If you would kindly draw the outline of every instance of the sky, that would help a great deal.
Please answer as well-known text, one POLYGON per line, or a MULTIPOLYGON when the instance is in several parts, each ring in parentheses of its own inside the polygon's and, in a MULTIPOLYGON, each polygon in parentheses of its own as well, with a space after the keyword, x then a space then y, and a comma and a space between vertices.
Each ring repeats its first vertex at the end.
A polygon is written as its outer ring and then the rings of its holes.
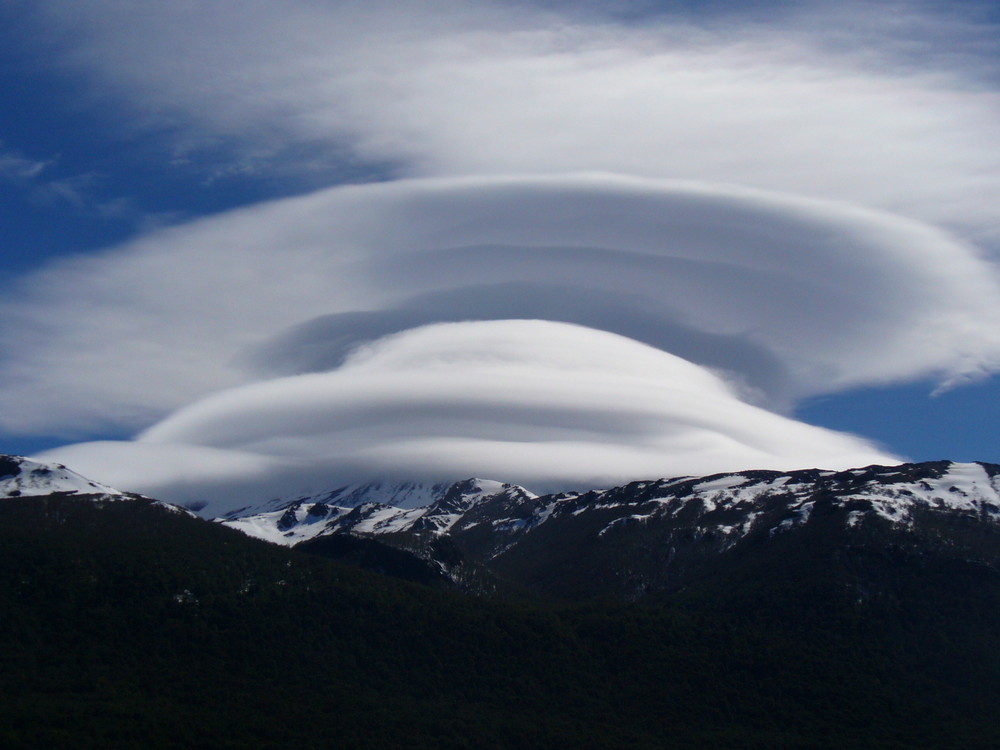
POLYGON ((0 451, 57 460, 101 482, 221 512, 238 503, 384 476, 453 480, 476 475, 548 490, 747 468, 824 468, 935 459, 1000 461, 993 428, 1000 416, 1000 17, 992 2, 819 3, 601 2, 447 0, 398 3, 311 0, 186 2, 9 0, 0 11, 0 282, 0 451))

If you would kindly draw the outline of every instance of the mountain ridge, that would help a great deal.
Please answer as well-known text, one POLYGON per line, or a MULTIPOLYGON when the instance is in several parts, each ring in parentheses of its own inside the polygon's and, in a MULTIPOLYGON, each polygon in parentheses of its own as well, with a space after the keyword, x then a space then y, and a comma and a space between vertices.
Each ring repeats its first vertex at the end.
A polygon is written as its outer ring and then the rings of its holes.
POLYGON ((1000 688, 996 625, 1000 618, 1000 527, 991 508, 996 466, 940 463, 874 468, 844 474, 803 472, 776 487, 773 474, 640 482, 606 491, 536 498, 489 483, 461 483, 436 507, 449 523, 361 536, 343 532, 288 546, 271 544, 137 495, 115 500, 71 490, 0 499, 0 745, 13 748, 193 747, 496 748, 822 748, 826 750, 995 748, 1000 738, 994 716, 1000 688), (908 518, 881 515, 858 496, 867 486, 908 505, 908 518), (738 529, 746 512, 758 512, 747 533, 722 533, 722 525, 738 529), (773 490, 750 503, 754 487, 773 490))
MULTIPOLYGON (((762 470, 639 481, 604 490, 537 495, 520 486, 491 480, 468 479, 450 484, 390 483, 355 484, 312 496, 272 500, 264 506, 231 513, 215 522, 254 538, 396 576, 479 595, 573 601, 596 599, 632 602, 665 600, 706 578, 727 579, 738 559, 770 556, 785 538, 820 534, 823 544, 864 557, 886 548, 902 547, 947 560, 959 556, 990 566, 1000 566, 1000 464, 936 461, 889 466, 875 465, 842 471, 807 469, 785 472, 762 470), (387 504, 385 499, 401 501, 405 507, 387 504)), ((0 497, 51 494, 104 500, 141 499, 86 479, 60 465, 48 466, 22 458, 4 458, 0 464, 0 497)))
MULTIPOLYGON (((361 533, 389 533, 407 529, 413 524, 442 515, 443 503, 453 503, 448 512, 462 514, 483 500, 510 493, 553 511, 558 503, 576 502, 575 511, 587 504, 597 507, 625 496, 645 497, 659 493, 665 498, 678 498, 687 493, 710 505, 706 510, 714 510, 719 500, 738 503, 787 490, 802 498, 802 486, 815 485, 817 491, 828 491, 871 504, 867 509, 894 523, 905 522, 914 507, 943 507, 959 510, 982 511, 992 516, 1000 513, 1000 471, 1000 465, 983 462, 931 461, 893 465, 876 465, 839 471, 804 469, 785 472, 755 469, 698 476, 685 476, 635 481, 608 489, 538 495, 519 485, 478 478, 421 486, 421 494, 430 499, 425 505, 405 504, 396 505, 382 500, 381 496, 403 494, 382 483, 354 485, 349 494, 342 489, 292 500, 277 498, 262 506, 242 508, 215 519, 229 526, 268 514, 285 533, 297 526, 292 514, 274 517, 275 512, 304 511, 310 515, 309 524, 327 508, 331 533, 336 531, 343 511, 369 510, 354 517, 369 520, 377 513, 383 517, 357 530, 361 533), (346 496, 353 501, 342 505, 336 501, 346 496), (883 485, 884 491, 871 491, 877 485, 883 485), (386 508, 400 513, 386 516, 386 508)), ((804 501, 796 510, 808 518, 808 501, 804 501)), ((293 533, 280 543, 293 544, 300 540, 293 533)), ((452 525, 435 524, 437 531, 447 531, 452 525)), ((414 486, 406 482, 400 488, 414 486)))
MULTIPOLYGON (((460 586, 478 593, 531 590, 544 597, 587 599, 595 596, 628 601, 666 596, 686 586, 691 577, 725 565, 734 550, 763 545, 822 521, 827 535, 835 535, 842 546, 889 544, 920 537, 922 544, 938 548, 971 544, 961 524, 983 524, 985 533, 1000 535, 1000 464, 937 461, 889 466, 870 466, 838 472, 816 469, 782 472, 762 470, 634 482, 612 489, 538 496, 521 487, 476 479, 457 482, 426 507, 404 509, 366 502, 349 509, 318 501, 298 500, 281 511, 222 520, 224 524, 269 541, 319 552, 324 537, 348 536, 368 540, 370 552, 381 545, 413 554, 460 586)), ((1000 560, 1000 556, 981 551, 981 559, 1000 560)))

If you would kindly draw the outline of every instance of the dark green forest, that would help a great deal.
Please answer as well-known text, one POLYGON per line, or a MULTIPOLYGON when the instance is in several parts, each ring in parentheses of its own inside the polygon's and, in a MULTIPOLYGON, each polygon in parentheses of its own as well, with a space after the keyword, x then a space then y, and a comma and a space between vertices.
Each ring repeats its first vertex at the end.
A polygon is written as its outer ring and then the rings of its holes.
POLYGON ((991 565, 959 555, 934 558, 900 545, 874 553, 825 544, 819 536, 778 543, 655 604, 529 602, 478 598, 395 579, 249 539, 231 530, 139 500, 108 502, 53 496, 0 502, 0 746, 7 748, 567 748, 1000 748, 1000 725, 993 715, 1000 695, 1000 576, 991 565))

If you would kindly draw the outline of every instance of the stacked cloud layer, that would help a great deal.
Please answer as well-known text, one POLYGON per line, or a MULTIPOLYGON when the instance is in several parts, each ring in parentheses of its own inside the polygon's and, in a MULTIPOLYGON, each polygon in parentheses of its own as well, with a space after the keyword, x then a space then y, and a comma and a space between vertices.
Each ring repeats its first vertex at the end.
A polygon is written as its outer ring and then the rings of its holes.
POLYGON ((289 486, 291 470, 304 486, 402 471, 445 479, 481 474, 548 486, 602 484, 634 478, 762 466, 835 468, 889 458, 865 442, 792 423, 749 404, 780 411, 804 395, 922 375, 954 380, 994 368, 1000 351, 1000 292, 991 267, 966 246, 925 225, 854 207, 744 189, 595 175, 562 177, 425 180, 333 189, 167 230, 104 255, 51 268, 21 286, 3 305, 4 319, 19 322, 4 332, 2 418, 11 429, 40 423, 91 430, 105 421, 138 427, 211 392, 222 391, 147 430, 136 444, 108 442, 46 453, 106 482, 172 499, 213 499, 220 485, 250 474, 263 492, 289 486))
POLYGON ((134 443, 89 443, 59 449, 48 456, 129 487, 189 504, 208 502, 205 513, 215 515, 240 506, 289 493, 331 489, 331 483, 371 479, 434 480, 472 476, 496 476, 540 489, 595 486, 636 477, 700 474, 751 467, 778 468, 824 465, 842 467, 894 461, 859 439, 799 423, 743 402, 722 379, 687 361, 615 334, 549 321, 503 320, 437 324, 386 337, 355 352, 335 371, 276 379, 225 391, 188 406, 141 434, 134 443), (174 462, 164 473, 163 461, 174 462))

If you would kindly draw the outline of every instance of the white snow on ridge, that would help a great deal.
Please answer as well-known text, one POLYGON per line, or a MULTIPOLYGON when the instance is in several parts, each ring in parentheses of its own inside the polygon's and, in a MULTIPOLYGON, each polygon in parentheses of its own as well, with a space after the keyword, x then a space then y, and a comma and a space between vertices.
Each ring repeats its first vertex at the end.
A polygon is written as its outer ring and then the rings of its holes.
POLYGON ((427 508, 405 509, 389 506, 373 506, 374 511, 370 516, 353 527, 352 531, 364 534, 393 533, 408 528, 419 518, 426 514, 427 508))
POLYGON ((297 503, 304 506, 318 502, 328 506, 348 509, 371 503, 404 509, 423 508, 440 499, 451 485, 447 483, 434 484, 411 482, 394 483, 388 482, 367 482, 342 486, 333 490, 309 495, 289 494, 276 497, 262 504, 240 508, 229 512, 220 518, 230 521, 282 511, 297 503))
MULTIPOLYGON (((491 497, 500 494, 514 485, 507 485, 499 481, 482 479, 472 479, 473 488, 470 492, 464 493, 465 497, 472 500, 477 500, 487 497, 491 497)), ((525 493, 528 498, 535 499, 537 495, 523 488, 517 488, 525 493)))
POLYGON ((353 507, 366 503, 373 502, 397 508, 415 508, 427 506, 441 497, 447 490, 450 485, 446 483, 429 484, 425 483, 376 483, 359 483, 339 489, 329 495, 329 501, 340 507, 353 507))
MULTIPOLYGON (((1000 476, 991 479, 982 465, 977 463, 952 463, 940 477, 894 483, 891 479, 900 475, 901 471, 886 471, 850 494, 837 494, 837 502, 863 501, 870 505, 872 511, 851 511, 846 521, 849 527, 857 526, 867 513, 871 512, 895 525, 911 525, 913 508, 921 507, 933 510, 950 510, 988 514, 1000 518, 1000 476)), ((791 476, 782 476, 764 481, 754 482, 744 476, 733 474, 694 484, 689 493, 681 497, 669 496, 642 501, 661 505, 652 515, 670 514, 675 516, 695 503, 700 504, 698 517, 705 517, 714 512, 755 505, 764 496, 777 492, 789 495, 788 510, 792 514, 771 530, 775 533, 809 522, 815 503, 813 495, 822 483, 797 481, 791 476)), ((751 511, 739 525, 706 523, 702 528, 721 532, 728 536, 744 536, 750 532, 759 513, 751 511)), ((639 516, 626 516, 608 525, 601 534, 630 520, 636 520, 639 516)), ((594 508, 607 508, 611 506, 598 500, 596 504, 575 510, 575 515, 594 508)), ((868 469, 856 469, 848 473, 861 477, 868 469)), ((831 476, 831 472, 824 472, 821 477, 831 476)))
POLYGON ((692 492, 709 492, 733 488, 745 484, 749 481, 746 477, 738 474, 724 476, 716 479, 699 483, 692 488, 692 492))
POLYGON ((1000 482, 995 479, 991 481, 983 466, 977 463, 952 463, 948 472, 935 482, 920 483, 929 486, 928 497, 942 500, 945 506, 960 509, 978 509, 979 504, 984 501, 1000 506, 1000 493, 997 486, 1000 482))
POLYGON ((223 525, 237 530, 249 536, 279 545, 290 546, 321 535, 330 522, 348 513, 351 509, 328 506, 329 514, 322 516, 310 516, 308 511, 311 506, 304 503, 293 510, 296 523, 289 530, 282 530, 280 522, 289 509, 271 511, 227 520, 215 519, 223 525))
POLYGON ((51 464, 36 462, 25 458, 10 457, 19 464, 20 471, 16 474, 0 478, 0 498, 40 496, 56 493, 73 493, 83 495, 99 495, 106 498, 124 498, 130 495, 86 478, 60 464, 51 464))
POLYGON ((511 491, 521 491, 528 499, 535 499, 536 495, 524 489, 492 480, 473 479, 453 484, 375 483, 351 485, 312 497, 273 500, 260 507, 243 509, 215 521, 253 537, 273 543, 287 546, 328 534, 344 531, 364 535, 388 534, 409 530, 419 521, 425 521, 426 530, 438 535, 445 533, 464 516, 464 511, 481 501, 511 491), (457 486, 461 486, 460 496, 456 498, 461 508, 441 508, 437 507, 457 486), (311 512, 318 504, 324 510, 320 513, 311 512))
POLYGON ((877 514, 894 523, 910 523, 912 508, 919 506, 931 509, 946 509, 977 512, 987 510, 986 505, 1000 507, 1000 477, 990 478, 983 466, 977 463, 962 463, 952 462, 945 473, 936 479, 928 479, 897 485, 881 485, 873 488, 872 492, 861 492, 846 498, 870 501, 877 514))
MULTIPOLYGON (((461 528, 469 528, 480 520, 465 514, 476 505, 507 493, 517 505, 529 501, 521 509, 489 521, 496 532, 509 533, 539 526, 557 517, 621 508, 626 514, 603 527, 600 536, 631 523, 645 523, 654 518, 695 510, 696 523, 702 530, 723 533, 731 543, 751 532, 762 514, 762 503, 767 496, 781 494, 788 514, 771 530, 773 534, 809 522, 819 491, 831 491, 834 504, 863 503, 847 515, 846 524, 853 528, 867 516, 876 515, 896 525, 912 525, 914 508, 981 513, 1000 519, 1000 476, 991 479, 983 465, 976 463, 952 463, 939 475, 935 466, 914 476, 930 477, 905 480, 901 471, 877 471, 869 482, 863 477, 870 469, 848 471, 855 479, 840 477, 831 485, 826 478, 832 474, 824 471, 815 482, 809 474, 769 476, 754 479, 737 473, 694 482, 688 489, 676 488, 679 482, 693 479, 656 481, 660 496, 639 499, 650 483, 639 484, 637 493, 622 495, 620 491, 596 492, 581 505, 579 495, 552 496, 531 504, 539 497, 520 488, 488 480, 468 480, 443 488, 430 504, 410 509, 372 501, 353 508, 335 507, 333 502, 322 502, 323 513, 310 512, 315 503, 290 503, 282 508, 223 522, 252 536, 288 546, 327 533, 384 534, 417 530, 441 536, 466 519, 461 528), (669 494, 672 486, 678 494, 669 494)), ((379 485, 369 485, 377 496, 387 489, 379 485)), ((342 490, 326 494, 323 498, 344 497, 342 490)), ((360 492, 346 493, 354 500, 364 499, 360 492)))

